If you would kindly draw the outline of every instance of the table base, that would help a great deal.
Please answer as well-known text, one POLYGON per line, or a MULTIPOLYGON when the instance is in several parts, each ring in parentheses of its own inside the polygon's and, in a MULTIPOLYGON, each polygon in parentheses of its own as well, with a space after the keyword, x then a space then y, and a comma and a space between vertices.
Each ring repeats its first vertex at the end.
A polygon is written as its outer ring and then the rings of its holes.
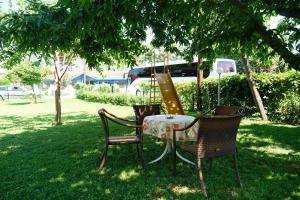
MULTIPOLYGON (((157 162, 163 158, 167 153, 171 153, 172 147, 171 149, 171 144, 170 140, 167 140, 167 143, 165 148, 162 154, 157 158, 147 163, 148 164, 152 164, 157 162)), ((178 153, 180 152, 176 151, 176 155, 182 160, 190 164, 195 165, 195 163, 185 158, 180 154, 178 153)))

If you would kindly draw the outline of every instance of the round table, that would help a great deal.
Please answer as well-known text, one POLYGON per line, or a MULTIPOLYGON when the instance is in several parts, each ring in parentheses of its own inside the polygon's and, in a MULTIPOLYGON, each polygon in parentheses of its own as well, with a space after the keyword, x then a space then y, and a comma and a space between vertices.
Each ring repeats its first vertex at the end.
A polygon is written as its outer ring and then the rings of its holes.
MULTIPOLYGON (((149 134, 162 139, 166 139, 167 143, 166 142, 166 147, 164 151, 161 156, 150 162, 147 164, 151 164, 156 162, 162 159, 167 153, 171 152, 171 140, 174 128, 178 129, 179 128, 183 128, 187 127, 190 123, 194 121, 195 117, 183 115, 151 115, 153 116, 148 116, 144 118, 143 125, 143 133, 145 134, 149 134)), ((184 131, 177 131, 176 134, 176 141, 196 141, 197 137, 198 122, 192 127, 184 131)), ((195 164, 182 156, 177 152, 176 151, 176 155, 181 159, 188 163, 193 164, 195 164)))

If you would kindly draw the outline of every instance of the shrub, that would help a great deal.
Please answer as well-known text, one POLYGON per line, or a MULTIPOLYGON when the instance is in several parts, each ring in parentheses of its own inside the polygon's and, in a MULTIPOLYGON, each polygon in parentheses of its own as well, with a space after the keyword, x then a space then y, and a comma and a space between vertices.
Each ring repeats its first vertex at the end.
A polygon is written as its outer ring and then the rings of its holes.
POLYGON ((85 89, 83 90, 91 91, 95 91, 105 93, 111 93, 120 92, 120 86, 116 84, 110 84, 104 83, 91 85, 87 85, 83 83, 76 83, 74 86, 75 89, 78 90, 85 89))
POLYGON ((285 122, 291 124, 300 124, 300 98, 298 93, 298 95, 294 92, 290 92, 285 94, 283 99, 279 102, 279 106, 277 110, 277 117, 280 121, 285 122))
POLYGON ((293 92, 299 95, 300 93, 300 73, 295 71, 291 71, 284 73, 272 74, 268 73, 258 74, 255 77, 257 83, 257 87, 259 91, 260 92, 270 118, 276 120, 278 119, 278 115, 276 115, 276 111, 279 106, 280 106, 281 102, 285 97, 288 93, 293 92))
MULTIPOLYGON (((254 74, 257 88, 262 98, 265 108, 270 119, 276 121, 282 121, 295 124, 299 124, 299 115, 293 114, 291 115, 287 113, 291 111, 284 112, 284 106, 294 107, 298 105, 300 95, 300 73, 295 71, 290 71, 285 73, 268 73, 254 74), (294 117, 294 120, 290 119, 294 117)), ((221 105, 235 105, 240 107, 242 112, 246 116, 257 115, 257 110, 245 75, 235 75, 233 76, 223 77, 220 82, 221 88, 221 105)), ((217 102, 218 80, 211 80, 205 79, 201 87, 201 91, 203 112, 209 111, 217 106, 217 102)), ((196 90, 195 81, 189 84, 185 83, 175 84, 176 89, 181 101, 184 106, 184 109, 192 110, 196 104, 196 90)), ((294 111, 299 111, 299 109, 294 109, 294 111)))
POLYGON ((76 95, 77 98, 80 99, 93 102, 105 103, 106 104, 120 105, 125 106, 125 105, 130 106, 136 104, 143 104, 147 102, 148 102, 149 99, 145 97, 135 96, 128 95, 117 93, 104 93, 96 91, 77 90, 76 95))
MULTIPOLYGON (((257 88, 262 98, 266 110, 270 120, 278 121, 282 121, 295 124, 299 124, 299 115, 300 73, 296 71, 291 71, 284 73, 268 73, 254 74, 257 88)), ((246 116, 257 115, 257 110, 245 75, 236 75, 232 76, 223 77, 220 82, 221 88, 221 105, 235 105, 240 107, 242 112, 246 116)), ((148 98, 137 96, 127 96, 122 94, 112 93, 105 93, 97 91, 91 91, 91 88, 85 88, 77 91, 77 97, 81 99, 103 103, 109 103, 119 105, 127 105, 140 104, 149 102, 148 98)), ((201 92, 203 112, 211 110, 217 106, 217 102, 218 80, 209 80, 205 79, 201 87, 201 92)), ((195 81, 190 83, 179 83, 175 84, 176 89, 181 102, 185 110, 193 110, 196 104, 196 85, 195 81)), ((149 91, 149 85, 142 85, 148 93, 149 91)))
POLYGON ((10 83, 10 81, 6 79, 0 79, 0 85, 9 85, 10 83))
POLYGON ((184 111, 185 110, 193 110, 195 106, 196 102, 196 83, 194 82, 190 82, 192 83, 185 83, 175 84, 176 90, 178 94, 179 98, 182 103, 184 111))
POLYGON ((110 84, 101 83, 103 84, 99 84, 93 85, 92 91, 95 91, 103 93, 110 93, 112 89, 111 88, 110 84))
MULTIPOLYGON (((225 77, 220 80, 221 95, 220 102, 221 105, 235 105, 240 107, 243 114, 248 116, 252 114, 256 110, 255 105, 252 98, 250 89, 245 75, 236 75, 234 76, 229 76, 225 77)), ((218 80, 205 80, 201 88, 203 107, 203 109, 205 112, 212 109, 216 107, 218 102, 218 80)))
POLYGON ((76 90, 79 90, 84 88, 85 84, 83 83, 78 82, 78 83, 75 84, 74 87, 76 90))

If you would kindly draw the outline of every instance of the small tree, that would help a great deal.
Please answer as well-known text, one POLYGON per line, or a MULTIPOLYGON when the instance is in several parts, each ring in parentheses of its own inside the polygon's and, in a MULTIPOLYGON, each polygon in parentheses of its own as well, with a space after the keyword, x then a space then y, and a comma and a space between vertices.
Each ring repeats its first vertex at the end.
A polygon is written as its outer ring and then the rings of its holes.
POLYGON ((56 107, 55 121, 57 124, 61 124, 61 90, 62 80, 67 70, 71 63, 73 57, 72 54, 58 54, 54 52, 53 54, 54 72, 55 82, 56 86, 55 93, 55 109, 56 107))
MULTIPOLYGON (((102 15, 95 15, 98 21, 98 24, 81 23, 83 18, 77 19, 77 14, 86 14, 75 9, 64 6, 65 2, 58 2, 55 4, 48 4, 38 1, 27 1, 26 10, 17 12, 11 12, 0 19, 0 60, 7 66, 17 63, 25 56, 32 55, 53 60, 57 70, 55 74, 57 90, 56 101, 56 113, 55 120, 56 124, 61 124, 60 109, 60 84, 61 80, 64 75, 68 65, 65 61, 61 62, 60 58, 71 52, 80 57, 85 59, 91 68, 95 68, 101 63, 111 64, 114 60, 118 61, 125 60, 132 65, 134 61, 134 55, 141 53, 140 40, 135 39, 131 41, 130 34, 136 35, 136 28, 120 26, 122 22, 122 16, 106 18, 108 14, 107 10, 103 10, 102 15), (95 36, 91 30, 99 26, 104 31, 95 36)), ((142 34, 141 38, 145 38, 145 34, 142 34)), ((139 28, 144 30, 144 27, 139 28)))
POLYGON ((37 104, 37 99, 35 90, 34 89, 34 84, 38 84, 42 82, 43 74, 42 75, 42 70, 36 66, 34 66, 32 62, 29 61, 25 61, 17 65, 13 68, 13 74, 16 75, 23 84, 31 86, 32 90, 32 96, 35 104, 36 102, 37 104))
MULTIPOLYGON (((67 27, 64 21, 67 17, 68 13, 65 8, 44 4, 40 2, 30 2, 24 11, 14 12, 5 15, 0 21, 1 32, 0 33, 0 47, 2 47, 2 51, 0 51, 0 59, 5 64, 6 68, 10 68, 21 61, 25 57, 29 55, 34 55, 40 58, 44 58, 46 60, 53 60, 55 65, 57 64, 58 51, 60 55, 73 51, 71 50, 76 47, 75 37, 72 31, 72 27, 67 27)), ((55 70, 56 85, 59 86, 61 80, 64 75, 67 68, 65 64, 62 66, 55 66, 56 71, 55 70)), ((56 109, 61 107, 60 95, 55 95, 56 111, 55 120, 56 124, 61 124, 61 111, 56 109)), ((57 86, 58 94, 60 94, 60 87, 57 86)))

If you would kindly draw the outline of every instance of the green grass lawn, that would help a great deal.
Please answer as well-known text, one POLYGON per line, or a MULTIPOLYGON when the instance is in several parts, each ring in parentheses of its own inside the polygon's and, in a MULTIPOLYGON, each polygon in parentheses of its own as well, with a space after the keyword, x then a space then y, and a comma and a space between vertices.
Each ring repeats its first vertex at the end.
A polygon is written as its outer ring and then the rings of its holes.
MULTIPOLYGON (((171 165, 170 158, 166 158, 159 162, 141 169, 137 163, 135 146, 115 146, 110 149, 108 160, 103 171, 99 174, 97 170, 99 158, 104 144, 104 138, 97 112, 99 108, 104 107, 111 112, 123 117, 133 116, 133 108, 92 103, 71 99, 62 99, 63 125, 59 126, 53 126, 54 110, 54 100, 46 100, 35 105, 25 100, 20 100, 0 102, 0 199, 190 199, 206 199, 199 193, 197 172, 194 167, 178 161, 178 174, 175 178, 171 176, 171 165)), ((204 165, 204 176, 208 191, 209 199, 300 199, 300 127, 262 122, 254 119, 243 119, 239 130, 238 145, 239 154, 238 161, 243 188, 237 187, 230 157, 217 159, 211 171, 204 165)), ((145 136, 145 162, 152 160, 162 153, 164 146, 163 141, 147 136, 145 136)), ((123 131, 123 127, 113 126, 112 131, 123 131)))

